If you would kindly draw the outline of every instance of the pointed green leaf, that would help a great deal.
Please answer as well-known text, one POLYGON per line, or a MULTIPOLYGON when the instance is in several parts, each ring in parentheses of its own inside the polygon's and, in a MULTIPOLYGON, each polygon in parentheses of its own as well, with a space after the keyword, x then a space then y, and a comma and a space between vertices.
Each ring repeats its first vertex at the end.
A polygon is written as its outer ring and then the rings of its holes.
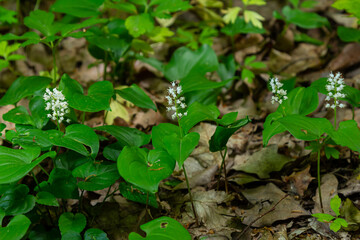
POLYGON ((31 223, 31 222, 26 216, 22 215, 18 215, 11 219, 11 220, 9 224, 5 227, 0 228, 0 235, 2 239, 11 240, 19 240, 23 238, 23 237, 26 233, 31 223))
POLYGON ((138 86, 136 84, 132 84, 130 87, 119 90, 115 90, 116 93, 123 98, 128 101, 129 101, 139 107, 144 108, 153 109, 154 111, 158 111, 157 110, 156 106, 148 95, 138 86))
POLYGON ((330 201, 330 206, 332 210, 333 210, 337 217, 338 216, 340 215, 340 213, 341 200, 338 195, 335 195, 330 201))
POLYGON ((35 29, 39 31, 44 35, 48 37, 56 34, 56 31, 54 31, 53 26, 54 18, 54 14, 50 12, 48 12, 41 10, 37 10, 30 12, 30 15, 24 18, 24 24, 28 27, 32 29, 35 29))
POLYGON ((69 232, 74 232, 78 233, 82 232, 86 225, 86 217, 81 213, 74 214, 69 212, 66 212, 62 214, 59 219, 59 227, 62 235, 63 235, 69 232))
POLYGON ((128 182, 133 184, 147 191, 154 193, 158 191, 158 186, 161 180, 165 179, 171 175, 173 171, 175 166, 175 162, 173 158, 165 151, 161 149, 156 149, 152 150, 147 154, 145 150, 137 147, 126 147, 122 151, 118 159, 117 164, 120 175, 128 182))
POLYGON ((98 12, 98 8, 104 3, 104 0, 75 0, 77 1, 69 0, 56 0, 56 2, 51 6, 51 10, 55 12, 65 13, 66 14, 74 16, 80 18, 92 17, 97 15, 101 12, 98 12))

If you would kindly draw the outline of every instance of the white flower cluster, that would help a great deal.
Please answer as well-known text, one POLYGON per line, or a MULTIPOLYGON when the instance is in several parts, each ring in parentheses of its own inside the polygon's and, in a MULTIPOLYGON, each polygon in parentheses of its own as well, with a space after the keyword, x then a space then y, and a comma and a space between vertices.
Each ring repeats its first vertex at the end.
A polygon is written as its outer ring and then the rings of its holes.
POLYGON ((283 89, 282 88, 283 84, 277 79, 279 78, 271 78, 270 80, 270 84, 272 91, 274 95, 275 96, 272 96, 271 102, 273 105, 276 101, 277 102, 280 104, 283 104, 281 103, 289 97, 285 96, 287 95, 287 91, 283 89))
MULTIPOLYGON (((60 91, 55 88, 52 91, 47 88, 45 93, 43 97, 46 103, 46 107, 45 110, 47 111, 51 111, 51 113, 47 114, 47 117, 52 119, 53 120, 57 120, 60 124, 64 119, 64 115, 68 113, 69 113, 68 103, 65 98, 61 91, 60 91)), ((70 119, 65 120, 69 123, 70 119)))
POLYGON ((328 92, 327 96, 325 100, 329 102, 331 98, 334 98, 333 104, 327 103, 324 107, 329 108, 335 109, 337 106, 344 109, 345 105, 339 102, 338 98, 345 98, 345 94, 341 92, 344 88, 345 87, 344 80, 342 77, 340 72, 339 72, 335 75, 331 72, 327 80, 327 84, 325 87, 328 92))
POLYGON ((178 117, 179 119, 182 117, 187 115, 187 112, 180 113, 187 107, 185 103, 184 104, 185 98, 182 96, 180 96, 182 92, 182 88, 178 83, 177 81, 173 81, 172 84, 172 86, 168 88, 168 94, 166 97, 169 106, 167 107, 167 111, 174 111, 173 115, 172 113, 172 118, 174 119, 178 117))

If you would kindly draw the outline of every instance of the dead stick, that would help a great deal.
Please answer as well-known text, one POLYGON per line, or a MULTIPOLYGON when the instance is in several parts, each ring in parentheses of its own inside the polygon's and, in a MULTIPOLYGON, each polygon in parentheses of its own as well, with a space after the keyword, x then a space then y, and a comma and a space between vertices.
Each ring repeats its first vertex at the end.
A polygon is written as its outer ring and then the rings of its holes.
POLYGON ((252 225, 253 224, 260 219, 271 212, 274 211, 277 205, 289 195, 287 194, 281 198, 271 209, 266 212, 262 214, 251 222, 241 233, 237 239, 240 239, 242 236, 252 225))

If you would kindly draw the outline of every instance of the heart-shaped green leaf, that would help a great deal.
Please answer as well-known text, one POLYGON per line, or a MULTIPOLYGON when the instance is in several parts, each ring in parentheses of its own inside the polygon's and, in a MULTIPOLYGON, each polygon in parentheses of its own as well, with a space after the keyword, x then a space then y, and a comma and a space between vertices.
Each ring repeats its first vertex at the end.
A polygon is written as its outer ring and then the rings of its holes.
POLYGON ((136 233, 130 233, 129 240, 166 240, 191 240, 191 236, 189 233, 180 223, 173 219, 168 217, 160 217, 140 226, 141 229, 146 232, 147 236, 144 238, 136 233))
POLYGON ((227 126, 217 126, 215 132, 209 141, 209 147, 210 151, 215 152, 224 150, 229 139, 236 131, 250 122, 251 120, 247 117, 248 118, 241 119, 227 126))
POLYGON ((34 124, 32 118, 27 111, 25 107, 21 106, 15 107, 17 108, 12 109, 5 114, 3 115, 3 119, 6 121, 14 123, 28 125, 32 125, 34 124))
POLYGON ((210 46, 206 45, 202 45, 198 50, 194 51, 186 47, 182 47, 177 49, 174 53, 168 65, 165 66, 165 77, 171 81, 180 80, 190 75, 205 75, 205 73, 217 70, 218 66, 218 60, 216 55, 214 51, 210 46))
POLYGON ((36 196, 36 201, 39 205, 40 204, 48 206, 53 206, 58 207, 59 205, 59 204, 55 196, 52 194, 48 192, 42 191, 43 192, 39 192, 36 196))
POLYGON ((37 191, 44 191, 48 192, 52 194, 57 198, 72 199, 77 199, 78 197, 78 192, 77 181, 75 177, 73 177, 71 171, 64 169, 58 168, 54 168, 51 172, 48 181, 44 181, 40 183, 39 187, 34 188, 37 191))
POLYGON ((85 156, 89 156, 96 157, 99 149, 99 140, 96 134, 93 129, 85 125, 79 124, 73 124, 66 127, 65 132, 66 130, 65 136, 62 132, 54 130, 49 131, 49 140, 53 145, 65 147, 77 152, 85 156), (91 151, 91 155, 89 153, 84 145, 90 146, 91 151))
POLYGON ((156 126, 152 128, 152 143, 154 147, 155 148, 159 148, 166 149, 166 147, 164 143, 164 136, 168 136, 172 134, 177 134, 175 135, 180 136, 180 128, 177 126, 173 124, 167 123, 161 123, 156 126))
POLYGON ((354 151, 360 152, 360 131, 358 127, 358 123, 353 120, 350 120, 346 121, 340 122, 338 130, 330 129, 327 132, 336 143, 342 146, 346 146, 354 151))
POLYGON ((285 111, 286 116, 287 115, 295 114, 302 115, 307 115, 315 111, 318 106, 319 101, 318 98, 317 90, 311 87, 306 88, 302 87, 299 87, 289 92, 291 93, 288 94, 288 98, 277 110, 277 112, 283 113, 285 111))
POLYGON ((149 143, 150 142, 151 136, 144 133, 134 128, 125 127, 121 126, 107 125, 109 126, 102 126, 94 128, 96 130, 104 131, 110 134, 116 138, 121 146, 135 146, 139 147, 149 143))
POLYGON ((30 211, 34 208, 35 204, 35 197, 31 195, 28 195, 29 191, 29 189, 26 185, 22 184, 18 185, 16 185, 8 188, 2 195, 0 199, 0 209, 3 209, 5 213, 7 216, 12 215, 17 215, 26 213, 30 211))
POLYGON ((106 233, 100 229, 92 228, 86 231, 84 235, 84 240, 109 240, 106 233))
POLYGON ((170 155, 176 160, 180 168, 181 168, 185 160, 187 159, 198 144, 199 142, 200 136, 197 132, 192 132, 180 138, 178 135, 174 134, 167 136, 164 137, 164 142, 165 148, 170 155))
POLYGON ((131 35, 136 38, 143 34, 148 33, 146 32, 151 32, 154 27, 154 21, 150 14, 146 13, 141 13, 143 14, 133 15, 126 18, 125 25, 131 35))
POLYGON ((90 161, 76 168, 72 172, 73 176, 78 178, 82 178, 84 180, 78 182, 79 188, 84 190, 91 191, 95 191, 103 189, 109 187, 113 184, 120 178, 117 168, 116 164, 107 165, 94 162, 90 161))
POLYGON ((113 87, 111 82, 107 81, 97 82, 91 85, 88 90, 88 94, 84 96, 84 91, 82 87, 76 80, 72 79, 66 74, 64 74, 60 81, 59 88, 65 96, 68 102, 70 107, 81 111, 90 112, 97 112, 103 110, 108 110, 110 105, 110 99, 113 95, 113 87))
POLYGON ((119 90, 116 90, 116 93, 126 100, 131 102, 137 106, 143 108, 153 109, 154 111, 158 111, 157 110, 156 106, 148 95, 138 86, 136 84, 132 84, 130 87, 119 90))
POLYGON ((147 191, 154 193, 158 191, 158 186, 161 180, 166 178, 171 175, 173 171, 175 166, 175 162, 173 158, 165 151, 161 149, 156 149, 152 150, 148 153, 143 149, 136 147, 126 147, 122 151, 118 159, 117 164, 120 175, 128 182, 133 184, 147 191))
POLYGON ((73 214, 69 212, 66 212, 62 214, 59 219, 59 227, 62 235, 63 235, 69 232, 73 232, 80 233, 85 228, 86 224, 86 217, 81 213, 73 214))
POLYGON ((186 133, 199 122, 207 120, 210 121, 215 121, 218 117, 220 114, 220 112, 216 106, 212 105, 204 105, 200 103, 196 102, 195 102, 189 106, 187 116, 185 116, 180 120, 180 124, 184 131, 186 133))
POLYGON ((119 186, 119 190, 122 195, 127 199, 131 201, 138 202, 144 204, 148 203, 148 205, 158 208, 158 204, 157 201, 156 196, 154 193, 148 192, 147 191, 127 182, 121 182, 119 186))
POLYGON ((16 103, 23 98, 29 96, 33 95, 36 91, 43 89, 50 84, 52 80, 50 78, 44 77, 34 76, 30 76, 32 77, 20 77, 14 81, 14 82, 6 92, 4 96, 0 101, 0 106, 3 106, 16 103))
POLYGON ((31 223, 31 222, 26 216, 22 215, 18 215, 14 217, 6 227, 0 227, 0 233, 1 239, 8 240, 17 240, 22 239, 22 238, 26 233, 31 223))
POLYGON ((2 146, 0 146, 0 184, 4 184, 14 182, 19 180, 23 177, 37 165, 43 160, 48 157, 55 158, 56 153, 52 151, 44 154, 39 157, 40 153, 40 149, 39 147, 24 149, 13 149, 2 146))
POLYGON ((46 106, 45 102, 43 98, 39 96, 34 96, 36 97, 32 98, 29 104, 29 107, 34 124, 38 129, 41 129, 48 123, 49 119, 47 116, 47 113, 49 113, 45 110, 46 106))

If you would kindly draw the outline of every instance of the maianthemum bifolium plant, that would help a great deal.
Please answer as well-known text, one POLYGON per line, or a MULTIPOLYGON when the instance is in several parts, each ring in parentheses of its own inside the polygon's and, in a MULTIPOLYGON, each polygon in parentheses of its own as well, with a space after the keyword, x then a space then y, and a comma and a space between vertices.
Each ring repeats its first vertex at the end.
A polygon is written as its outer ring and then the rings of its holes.
MULTIPOLYGON (((199 123, 205 121, 216 124, 216 129, 209 142, 209 151, 221 153, 222 161, 219 172, 218 188, 223 174, 225 182, 225 189, 228 193, 226 170, 227 142, 234 133, 250 122, 250 118, 238 119, 238 112, 230 112, 220 118, 220 111, 215 105, 223 87, 228 88, 238 78, 251 83, 255 77, 254 71, 266 68, 264 63, 255 61, 255 55, 245 57, 243 65, 236 62, 233 54, 218 57, 211 47, 213 37, 221 33, 228 35, 233 43, 236 35, 251 33, 265 34, 261 22, 264 18, 247 7, 251 5, 265 5, 264 0, 243 0, 244 8, 234 7, 230 0, 225 11, 221 11, 225 4, 219 0, 190 2, 185 0, 78 0, 56 0, 48 11, 39 9, 40 0, 33 9, 22 21, 29 30, 18 35, 11 33, 0 36, 0 69, 9 69, 17 77, 0 101, 0 106, 14 105, 13 109, 2 115, 4 121, 14 123, 16 129, 7 129, 1 137, 5 145, 0 147, 0 219, 0 236, 7 240, 15 240, 25 238, 36 239, 40 236, 65 239, 109 239, 102 229, 90 228, 94 219, 89 219, 83 201, 85 193, 109 188, 103 202, 113 195, 119 193, 129 200, 143 203, 151 216, 148 205, 158 208, 159 183, 173 174, 176 163, 184 174, 192 206, 194 221, 199 225, 184 162, 198 145, 200 136, 191 129, 199 123), (111 109, 111 104, 118 96, 140 108, 163 111, 162 105, 156 105, 138 85, 131 82, 133 71, 132 64, 137 60, 150 64, 170 82, 166 98, 166 109, 174 123, 162 123, 152 128, 150 134, 137 129, 109 124, 92 128, 84 124, 87 116, 92 113, 104 112, 105 117, 111 109), (64 38, 86 38, 88 45, 88 52, 98 60, 94 65, 102 63, 104 67, 102 79, 90 85, 86 92, 81 84, 62 71, 58 61, 58 51, 64 38), (24 76, 13 68, 13 62, 22 60, 26 57, 14 52, 33 44, 43 44, 52 51, 52 69, 42 76, 24 76), (172 43, 176 48, 167 64, 147 55, 154 52, 153 46, 160 42, 172 43), (201 24, 190 23, 185 29, 171 27, 184 11, 193 11, 199 14, 201 24), (67 208, 68 199, 77 199, 78 203, 70 213, 67 208), (32 178, 35 186, 24 184, 24 179, 32 178), (220 77, 220 81, 213 81, 214 72, 220 77), (119 182, 119 187, 113 188, 115 182, 119 182), (19 104, 24 98, 27 105, 19 104), (40 225, 47 225, 49 231, 40 225), (220 32, 214 26, 221 27, 220 32)), ((335 145, 346 146, 355 151, 359 151, 359 142, 349 140, 359 139, 359 131, 354 121, 342 121, 337 129, 336 117, 333 127, 328 120, 305 117, 318 107, 317 91, 326 94, 331 101, 326 105, 336 113, 336 108, 344 106, 339 101, 345 100, 355 107, 360 105, 358 90, 345 85, 334 75, 332 82, 322 78, 309 87, 283 90, 283 84, 274 79, 270 84, 275 95, 272 100, 280 104, 278 110, 267 118, 264 131, 264 146, 274 134, 288 130, 296 137, 310 142, 311 149, 318 154, 320 165, 320 154, 323 150, 327 157, 339 157, 335 145)), ((170 217, 160 217, 140 226, 147 233, 146 239, 191 239, 190 233, 179 223, 170 217)), ((0 8, 0 24, 19 23, 15 12, 0 8)), ((291 1, 295 8, 282 10, 287 24, 293 23, 298 25, 299 19, 288 19, 287 12, 293 12, 301 17, 303 12, 298 9, 298 1, 291 1)), ((323 19, 318 18, 317 25, 306 26, 310 28, 327 25, 323 19)), ((129 240, 145 239, 135 233, 130 233, 129 240)), ((1 131, 6 128, 6 124, 0 124, 1 131)))
MULTIPOLYGON (((274 95, 272 97, 272 103, 278 102, 279 106, 275 112, 268 115, 264 124, 263 139, 265 147, 272 136, 287 131, 291 133, 295 138, 306 141, 310 141, 308 149, 317 154, 317 175, 320 204, 323 213, 324 213, 321 192, 321 170, 320 166, 321 160, 321 153, 325 152, 327 159, 334 158, 339 160, 339 151, 335 148, 338 146, 343 146, 355 151, 360 152, 360 132, 357 122, 353 120, 347 120, 337 123, 337 108, 342 108, 346 105, 341 101, 346 101, 354 107, 360 107, 360 91, 345 84, 343 78, 340 73, 330 73, 328 78, 322 78, 312 83, 311 87, 298 87, 287 93, 287 90, 283 89, 284 84, 275 78, 270 79, 270 88, 274 95), (305 116, 310 114, 319 107, 319 101, 318 92, 326 95, 325 102, 325 108, 333 110, 334 118, 333 125, 327 118, 313 118, 305 116)), ((339 230, 338 226, 339 220, 333 226, 333 228, 339 230)))

